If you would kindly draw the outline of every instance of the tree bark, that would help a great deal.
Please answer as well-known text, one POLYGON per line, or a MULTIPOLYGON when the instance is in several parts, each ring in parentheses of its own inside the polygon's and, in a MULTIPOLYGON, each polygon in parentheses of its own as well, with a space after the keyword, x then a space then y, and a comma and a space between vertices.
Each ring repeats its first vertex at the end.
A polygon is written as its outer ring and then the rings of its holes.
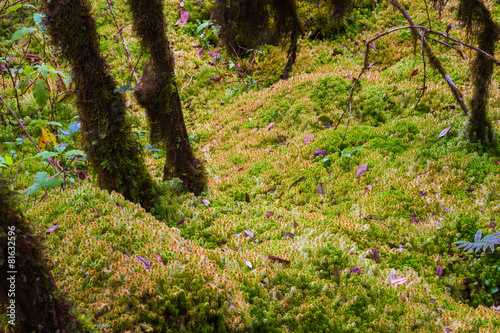
POLYGON ((150 140, 154 144, 161 142, 166 145, 166 160, 163 179, 168 180, 176 177, 181 179, 185 188, 199 196, 207 186, 207 179, 206 172, 202 164, 195 156, 191 147, 183 115, 182 108, 174 73, 174 58, 169 46, 169 41, 165 32, 167 27, 165 21, 163 4, 161 0, 129 0, 133 18, 133 28, 139 37, 143 46, 150 55, 150 60, 145 66, 141 82, 135 95, 140 105, 146 109, 147 115, 151 128, 150 140))
POLYGON ((124 95, 116 91, 116 83, 108 72, 109 67, 100 53, 99 46, 99 39, 94 18, 90 14, 91 7, 90 2, 83 0, 45 0, 42 5, 45 16, 45 23, 54 43, 62 48, 62 56, 69 61, 72 69, 72 77, 76 87, 76 101, 82 126, 83 140, 83 146, 91 166, 96 172, 99 186, 103 189, 120 192, 130 201, 141 203, 144 208, 149 209, 153 206, 153 183, 141 156, 138 145, 132 136, 130 125, 126 122, 125 111, 125 100, 124 95))

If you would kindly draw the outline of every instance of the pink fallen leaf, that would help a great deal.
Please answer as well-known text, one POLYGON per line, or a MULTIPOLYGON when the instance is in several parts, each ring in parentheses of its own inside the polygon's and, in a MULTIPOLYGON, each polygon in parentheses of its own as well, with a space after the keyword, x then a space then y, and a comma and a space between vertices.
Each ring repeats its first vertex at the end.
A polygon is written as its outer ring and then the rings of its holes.
POLYGON ((356 177, 358 178, 364 173, 367 171, 367 165, 368 167, 367 163, 365 163, 361 165, 357 168, 356 173, 356 177))
POLYGON ((180 18, 176 23, 176 25, 184 25, 188 22, 190 14, 189 12, 183 10, 182 6, 179 10, 180 18))
POLYGON ((415 213, 413 212, 411 213, 410 214, 411 222, 412 224, 416 224, 417 222, 415 217, 415 213))
POLYGON ((247 235, 252 238, 254 238, 254 235, 252 231, 248 230, 244 230, 243 232, 247 235))
POLYGON ((303 141, 305 144, 309 144, 313 138, 314 139, 316 136, 314 135, 308 135, 304 137, 303 141))
POLYGON ((209 144, 206 144, 201 150, 201 152, 205 153, 209 151, 210 146, 210 142, 209 144))
POLYGON ((452 125, 451 125, 447 127, 440 132, 438 136, 440 138, 445 136, 449 131, 452 127, 452 125))
POLYGON ((55 225, 51 226, 48 230, 47 228, 46 233, 50 233, 55 231, 59 226, 58 225, 55 225))
POLYGON ((270 211, 266 212, 264 216, 267 218, 270 218, 274 216, 274 213, 270 211))
POLYGON ((187 219, 188 218, 185 218, 181 219, 178 223, 177 221, 177 225, 181 225, 184 224, 187 219))
POLYGON ((368 45, 375 51, 377 50, 376 46, 374 42, 372 42, 368 45))
POLYGON ((244 260, 246 265, 250 268, 252 268, 253 267, 251 263, 247 260, 244 260))
POLYGON ((284 239, 290 238, 291 239, 295 238, 294 237, 294 236, 291 232, 287 232, 286 234, 285 232, 284 239))
POLYGON ((269 131, 276 126, 276 122, 272 122, 265 128, 268 132, 269 131))
POLYGON ((209 200, 203 199, 201 199, 202 203, 206 206, 208 206, 210 204, 209 200))
POLYGON ((405 283, 409 278, 410 277, 403 277, 401 278, 395 278, 390 280, 392 284, 397 285, 401 285, 405 283))

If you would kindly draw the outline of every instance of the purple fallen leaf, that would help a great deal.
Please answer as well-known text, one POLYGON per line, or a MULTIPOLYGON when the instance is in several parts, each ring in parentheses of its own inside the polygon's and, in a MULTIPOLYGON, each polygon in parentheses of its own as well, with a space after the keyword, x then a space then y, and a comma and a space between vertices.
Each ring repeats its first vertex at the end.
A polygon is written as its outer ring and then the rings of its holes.
POLYGON ((247 260, 245 260, 245 264, 250 268, 252 268, 252 264, 247 260))
POLYGON ((229 301, 230 304, 229 309, 231 311, 235 308, 236 308, 235 304, 233 303, 235 302, 229 301))
POLYGON ((204 49, 205 48, 199 48, 196 52, 200 55, 203 53, 204 49))
POLYGON ((439 264, 436 270, 436 276, 441 277, 443 273, 443 267, 440 265, 439 264))
POLYGON ((415 217, 415 213, 413 212, 411 213, 410 214, 411 222, 412 224, 416 224, 417 222, 415 217))
POLYGON ((184 218, 180 220, 177 224, 177 225, 181 225, 184 224, 187 219, 188 218, 184 218))
POLYGON ((451 210, 447 208, 446 210, 445 208, 445 212, 449 212, 451 210))
POLYGON ((452 127, 452 125, 451 125, 447 127, 440 132, 438 136, 440 138, 445 136, 449 131, 452 127))
POLYGON ((377 264, 379 261, 379 252, 377 248, 373 248, 372 251, 373 255, 373 259, 377 264))
POLYGON ((246 191, 245 196, 245 201, 246 203, 250 203, 250 198, 248 193, 246 191))
POLYGON ((107 229, 103 229, 102 231, 102 235, 104 235, 107 231, 107 229))
POLYGON ((116 206, 117 206, 123 210, 124 208, 124 206, 118 202, 116 202, 116 206))
POLYGON ((277 261, 281 263, 290 264, 290 261, 279 257, 274 255, 269 255, 268 257, 270 260, 277 261))
POLYGON ((313 157, 315 158, 319 156, 320 155, 324 156, 323 157, 329 154, 324 150, 317 150, 313 153, 313 157))
POLYGON ((350 274, 360 274, 361 272, 360 268, 358 267, 354 267, 354 268, 350 270, 350 274))
POLYGON ((368 189, 371 191, 373 191, 373 186, 371 185, 367 185, 368 189))
POLYGON ((290 238, 291 239, 295 238, 294 237, 294 236, 291 232, 287 232, 286 234, 285 232, 284 239, 290 238))
POLYGON ((252 231, 248 230, 244 230, 243 232, 252 238, 254 238, 254 235, 252 231))
POLYGON ((307 177, 302 176, 304 177, 301 177, 297 180, 291 184, 290 188, 296 185, 300 182, 304 181, 306 178, 307 177))
POLYGON ((308 135, 304 137, 303 141, 305 144, 309 144, 313 138, 314 139, 316 136, 314 135, 308 135))
POLYGON ((430 299, 430 303, 433 304, 436 302, 436 299, 430 299))
POLYGON ((264 216, 267 218, 270 218, 274 216, 274 213, 270 211, 266 212, 264 216))
POLYGON ((421 198, 427 197, 426 196, 426 194, 422 191, 421 190, 419 194, 421 198))
POLYGON ((209 201, 205 199, 201 199, 202 203, 206 206, 207 206, 211 203, 209 201))
POLYGON ((376 46, 374 42, 372 42, 368 45, 375 51, 377 50, 376 46))
POLYGON ((135 256, 147 267, 145 268, 149 270, 151 268, 149 262, 147 261, 143 258, 138 255, 135 256))
POLYGON ((367 165, 368 167, 367 163, 365 163, 361 165, 357 168, 356 173, 356 177, 358 178, 364 173, 367 171, 367 165))
POLYGON ((404 302, 407 302, 408 301, 408 297, 404 296, 402 298, 401 296, 401 300, 404 302))
POLYGON ((46 233, 50 233, 55 231, 59 226, 58 225, 55 225, 51 226, 48 230, 47 228, 46 233))

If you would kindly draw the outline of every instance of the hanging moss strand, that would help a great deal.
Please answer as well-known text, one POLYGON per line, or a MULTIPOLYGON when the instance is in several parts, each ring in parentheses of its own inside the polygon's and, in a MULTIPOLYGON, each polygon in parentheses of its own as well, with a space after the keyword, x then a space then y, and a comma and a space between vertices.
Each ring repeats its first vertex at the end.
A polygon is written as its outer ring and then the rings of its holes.
POLYGON ((70 63, 72 70, 72 76, 76 89, 76 101, 82 126, 83 140, 83 146, 91 166, 96 172, 99 186, 103 189, 120 192, 129 200, 140 203, 144 208, 149 209, 153 204, 153 194, 152 181, 138 149, 138 145, 133 138, 130 125, 126 122, 125 113, 126 107, 124 95, 116 91, 116 83, 108 72, 109 67, 100 53, 99 46, 99 39, 94 18, 90 14, 91 6, 89 2, 84 0, 52 0, 43 2, 42 6, 45 16, 45 23, 54 43, 61 48, 63 57, 70 63))
POLYGON ((147 115, 151 128, 150 140, 154 143, 164 143, 166 147, 166 161, 164 171, 164 180, 175 178, 180 178, 185 188, 198 195, 206 188, 207 184, 206 172, 202 164, 195 156, 191 147, 183 116, 181 102, 175 80, 174 69, 174 58, 169 46, 169 42, 166 33, 166 24, 162 0, 145 1, 141 0, 128 0, 133 16, 133 28, 141 40, 142 45, 150 55, 150 60, 145 66, 140 85, 135 95, 139 104, 146 109, 147 115))

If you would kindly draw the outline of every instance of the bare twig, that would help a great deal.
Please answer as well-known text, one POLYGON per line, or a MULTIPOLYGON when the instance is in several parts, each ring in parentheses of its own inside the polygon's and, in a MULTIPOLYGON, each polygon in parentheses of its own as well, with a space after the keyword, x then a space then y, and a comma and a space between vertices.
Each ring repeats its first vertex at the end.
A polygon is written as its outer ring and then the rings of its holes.
POLYGON ((390 229, 395 230, 395 228, 393 228, 393 227, 382 222, 377 218, 371 214, 363 218, 365 220, 375 220, 379 223, 390 229))
POLYGON ((425 34, 426 33, 425 30, 422 34, 421 44, 421 48, 423 64, 424 71, 423 76, 423 82, 422 93, 415 103, 415 108, 417 107, 420 101, 423 97, 425 93, 427 87, 426 86, 426 69, 425 52, 424 48, 425 34))
POLYGON ((484 51, 472 45, 457 39, 450 37, 443 33, 435 31, 430 31, 430 30, 426 32, 428 33, 438 35, 442 37, 446 38, 459 44, 463 45, 472 49, 476 51, 477 52, 481 53, 492 60, 496 65, 500 65, 500 61, 495 58, 491 55, 484 51))
POLYGON ((191 75, 190 79, 187 85, 181 88, 179 91, 181 91, 187 87, 191 84, 193 77, 197 74, 192 74, 194 75, 191 75))
POLYGON ((392 5, 400 11, 412 27, 412 31, 416 36, 423 40, 423 46, 429 60, 432 66, 437 69, 440 73, 445 79, 449 86, 457 102, 461 107, 463 111, 467 116, 468 112, 468 109, 460 92, 442 65, 440 61, 434 54, 428 42, 424 38, 422 39, 422 34, 404 8, 397 0, 391 0, 392 5))
MULTIPOLYGON (((128 63, 130 67, 130 68, 134 68, 133 65, 130 55, 130 53, 122 33, 123 27, 121 29, 118 25, 116 18, 112 9, 113 4, 112 0, 107 0, 108 5, 108 9, 112 16, 118 33, 120 36, 123 45, 124 45, 126 52, 128 63)), ((139 84, 139 82, 136 74, 133 70, 133 74, 137 84, 139 84)))

